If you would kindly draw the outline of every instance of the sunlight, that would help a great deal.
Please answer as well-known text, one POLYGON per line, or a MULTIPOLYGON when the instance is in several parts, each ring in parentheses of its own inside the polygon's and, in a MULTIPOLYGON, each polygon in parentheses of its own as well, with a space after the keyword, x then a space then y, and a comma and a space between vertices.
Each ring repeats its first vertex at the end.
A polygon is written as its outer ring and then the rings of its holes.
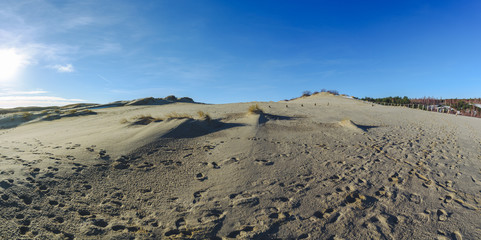
POLYGON ((21 68, 26 64, 26 60, 27 60, 25 56, 20 54, 13 48, 9 48, 7 49, 0 49, 0 82, 4 82, 13 81, 15 77, 21 68))

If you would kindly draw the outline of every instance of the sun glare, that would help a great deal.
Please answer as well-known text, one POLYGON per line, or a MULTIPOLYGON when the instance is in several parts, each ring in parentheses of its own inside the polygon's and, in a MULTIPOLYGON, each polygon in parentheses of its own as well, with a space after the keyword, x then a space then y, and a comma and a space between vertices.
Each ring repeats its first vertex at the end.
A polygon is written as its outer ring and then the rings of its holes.
POLYGON ((23 55, 19 53, 14 49, 12 48, 8 48, 10 49, 0 49, 0 82, 4 82, 13 81, 19 71, 26 62, 26 57, 23 55))

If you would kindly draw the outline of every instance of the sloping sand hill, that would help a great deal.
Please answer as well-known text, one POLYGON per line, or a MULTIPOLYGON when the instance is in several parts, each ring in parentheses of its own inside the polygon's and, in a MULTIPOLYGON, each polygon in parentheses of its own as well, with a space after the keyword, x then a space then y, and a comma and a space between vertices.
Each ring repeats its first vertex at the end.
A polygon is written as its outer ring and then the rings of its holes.
POLYGON ((126 106, 96 109, 89 114, 11 125, 0 132, 0 239, 255 239, 481 239, 481 119, 435 113, 405 108, 380 106, 338 96, 319 94, 286 102, 257 102, 264 114, 248 113, 247 109, 256 102, 216 105, 177 103, 155 106, 126 106), (197 115, 198 110, 209 114, 211 119, 197 115))

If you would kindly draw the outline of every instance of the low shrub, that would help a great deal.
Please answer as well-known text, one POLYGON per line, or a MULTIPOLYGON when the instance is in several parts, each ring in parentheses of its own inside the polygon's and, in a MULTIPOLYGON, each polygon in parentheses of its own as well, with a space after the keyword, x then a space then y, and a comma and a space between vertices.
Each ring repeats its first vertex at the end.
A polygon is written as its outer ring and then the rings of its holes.
POLYGON ((251 105, 248 110, 249 113, 259 114, 263 113, 263 110, 260 108, 258 104, 254 104, 256 105, 251 105))
POLYGON ((180 102, 184 102, 193 103, 194 101, 192 98, 188 97, 183 97, 177 100, 180 102))
POLYGON ((25 119, 29 119, 33 114, 29 112, 25 112, 22 114, 22 118, 25 119))
POLYGON ((209 115, 206 113, 202 111, 200 111, 196 112, 198 113, 199 118, 203 120, 211 122, 210 121, 212 120, 210 116, 211 115, 209 115))
POLYGON ((175 95, 170 95, 166 97, 165 96, 165 100, 172 101, 177 101, 178 100, 177 97, 173 96, 175 95))
POLYGON ((311 96, 312 95, 311 91, 305 90, 307 91, 303 91, 302 96, 303 97, 311 96))

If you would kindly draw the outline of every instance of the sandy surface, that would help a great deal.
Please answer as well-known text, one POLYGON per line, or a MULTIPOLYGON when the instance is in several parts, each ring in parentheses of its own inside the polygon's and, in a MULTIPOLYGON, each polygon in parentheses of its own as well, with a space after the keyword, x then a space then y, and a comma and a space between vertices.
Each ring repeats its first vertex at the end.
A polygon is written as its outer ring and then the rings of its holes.
POLYGON ((247 114, 247 110, 253 103, 214 105, 179 103, 157 106, 130 106, 96 109, 95 114, 32 122, 0 130, 0 239, 15 239, 241 239, 481 239, 481 119, 442 114, 399 107, 379 106, 337 96, 317 95, 288 102, 258 102, 265 114, 247 114), (133 124, 135 116, 143 115, 162 118, 172 112, 192 115, 194 119, 178 119, 158 121, 145 124, 133 124), (197 111, 203 111, 212 117, 211 121, 197 117, 197 111))

